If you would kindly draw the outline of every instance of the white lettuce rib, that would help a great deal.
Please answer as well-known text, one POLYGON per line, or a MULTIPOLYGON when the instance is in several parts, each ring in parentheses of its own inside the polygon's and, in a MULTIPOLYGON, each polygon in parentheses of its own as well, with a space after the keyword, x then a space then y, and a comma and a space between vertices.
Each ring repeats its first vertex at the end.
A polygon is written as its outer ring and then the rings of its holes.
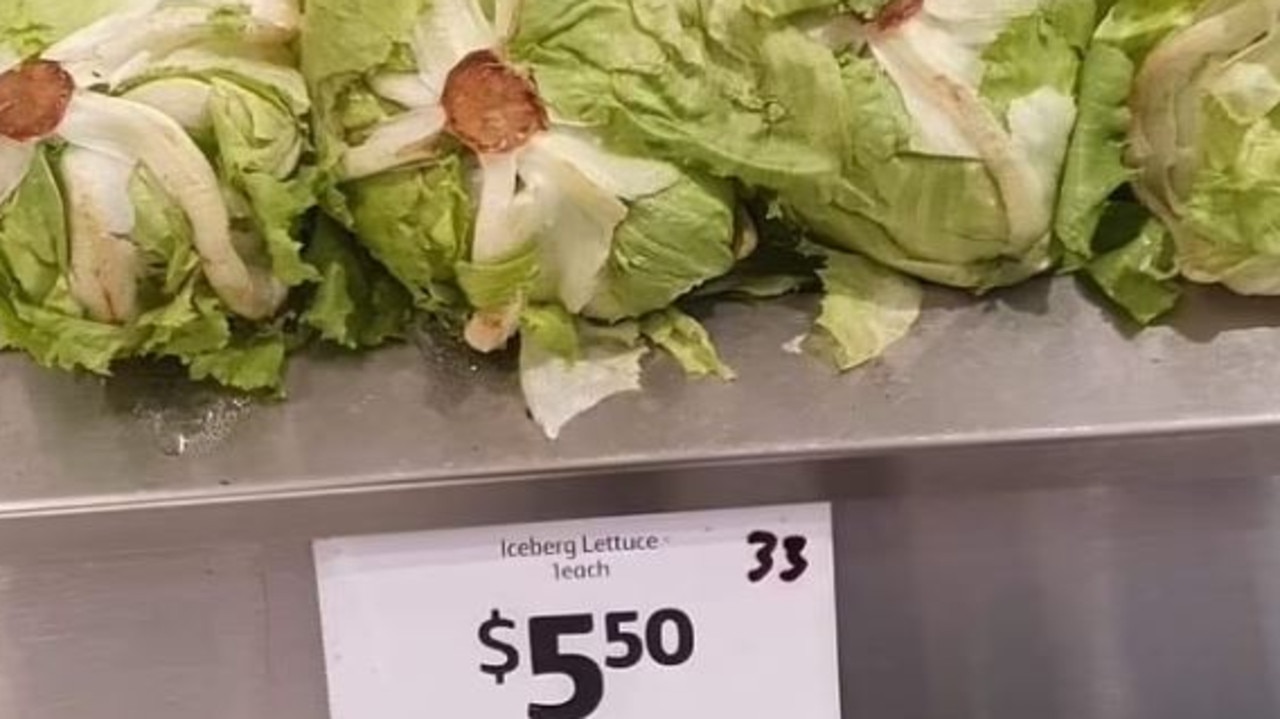
POLYGON ((122 325, 138 315, 137 289, 140 267, 138 250, 131 240, 136 219, 128 189, 136 165, 106 154, 74 146, 63 152, 61 166, 67 210, 70 245, 70 290, 73 297, 94 320, 122 325))
POLYGON ((445 114, 441 108, 433 106, 405 113, 378 126, 365 142, 346 151, 343 161, 343 177, 347 180, 360 179, 425 162, 437 155, 435 143, 445 125, 445 114))
POLYGON ((929 21, 928 16, 918 16, 898 27, 883 33, 872 33, 869 37, 873 54, 897 87, 912 121, 913 130, 911 142, 912 149, 926 154, 975 159, 980 156, 971 139, 959 128, 945 100, 935 92, 931 80, 934 75, 945 78, 952 84, 972 88, 977 87, 982 71, 980 51, 967 46, 949 30, 929 21))
MULTIPOLYGON (((195 6, 175 6, 144 13, 130 11, 109 16, 67 37, 47 50, 43 57, 60 63, 75 79, 78 87, 87 87, 103 83, 114 84, 122 77, 136 74, 140 66, 145 66, 184 46, 216 37, 223 30, 218 26, 214 8, 195 6)), ((248 44, 281 44, 291 40, 291 33, 261 19, 247 18, 245 31, 236 38, 248 44)))
POLYGON ((375 93, 384 99, 389 100, 409 109, 422 109, 440 104, 440 97, 433 93, 418 74, 406 73, 384 73, 371 78, 371 86, 375 93))
POLYGON ((0 75, 17 67, 21 62, 21 57, 7 48, 0 47, 0 75))
POLYGON ((232 312, 251 319, 263 319, 273 314, 284 298, 284 288, 265 271, 249 267, 236 251, 232 241, 229 216, 218 180, 210 164, 180 126, 168 116, 144 105, 93 93, 76 93, 57 133, 70 144, 110 155, 125 161, 138 162, 147 168, 163 190, 172 197, 189 219, 194 232, 194 244, 202 260, 202 269, 209 283, 232 312))
POLYGON ((185 77, 173 77, 142 84, 121 96, 128 100, 149 106, 169 116, 189 132, 203 132, 212 129, 213 121, 210 109, 210 101, 213 95, 213 86, 204 81, 185 77))
POLYGON ((23 181, 28 171, 37 149, 33 143, 19 143, 0 136, 0 205, 6 203, 23 181))
POLYGON ((249 0, 249 6, 252 16, 263 20, 291 33, 296 33, 301 27, 301 11, 298 0, 249 0))
POLYGON ((606 193, 628 200, 636 200, 657 194, 670 188, 679 181, 680 175, 676 168, 666 163, 614 154, 604 149, 596 138, 567 128, 556 128, 550 131, 540 133, 530 140, 529 146, 537 151, 547 153, 575 167, 588 179, 606 193))
POLYGON ((495 0, 494 11, 494 31, 499 44, 505 44, 515 33, 520 11, 523 4, 522 0, 495 0))
MULTIPOLYGON (((507 258, 529 239, 518 216, 521 212, 516 198, 517 180, 517 160, 514 154, 478 155, 480 164, 478 209, 472 251, 472 260, 477 263, 497 262, 507 258)), ((478 308, 466 326, 464 336, 469 346, 480 352, 494 352, 505 347, 518 330, 525 298, 517 297, 505 306, 478 308)))
POLYGON ((878 58, 898 71, 938 112, 937 122, 948 123, 960 137, 971 146, 992 177, 1001 196, 1008 223, 1010 244, 1015 248, 1025 248, 1043 238, 1051 225, 1052 205, 1044 203, 1046 192, 1038 172, 1022 154, 1014 140, 973 89, 930 66, 919 54, 916 46, 899 32, 878 33, 872 40, 878 58))
POLYGON ((480 186, 475 233, 472 250, 472 261, 480 263, 501 261, 518 249, 523 241, 513 230, 511 219, 517 185, 517 160, 515 154, 483 154, 478 157, 481 167, 480 186))
POLYGON ((464 331, 464 339, 471 348, 482 353, 496 352, 506 347, 519 329, 521 314, 524 308, 523 298, 517 298, 505 306, 479 309, 470 317, 464 331))
POLYGON ((613 192, 595 181, 571 160, 538 144, 531 144, 520 154, 520 174, 529 191, 553 208, 547 214, 547 225, 538 236, 542 268, 554 279, 560 300, 570 312, 580 312, 597 292, 601 272, 612 250, 614 233, 627 216, 628 208, 613 192))
POLYGON ((470 53, 485 49, 495 49, 498 44, 498 37, 475 0, 437 0, 432 5, 432 9, 422 17, 414 31, 411 43, 422 79, 435 97, 441 97, 449 74, 458 63, 470 53))

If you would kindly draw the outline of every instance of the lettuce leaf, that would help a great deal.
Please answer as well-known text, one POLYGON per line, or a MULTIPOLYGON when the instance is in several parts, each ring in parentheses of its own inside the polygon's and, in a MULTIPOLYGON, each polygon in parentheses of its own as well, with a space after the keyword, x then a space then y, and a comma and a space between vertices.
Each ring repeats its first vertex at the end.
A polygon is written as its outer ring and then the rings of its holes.
POLYGON ((676 360, 689 376, 699 378, 712 376, 725 381, 736 379, 736 373, 721 358, 710 336, 704 327, 694 318, 675 308, 670 308, 645 317, 640 324, 643 335, 676 360))
POLYGON ((640 340, 638 328, 632 323, 620 327, 600 328, 585 324, 574 325, 543 318, 538 330, 524 334, 520 352, 520 374, 521 386, 531 415, 550 439, 557 439, 566 424, 613 396, 641 390, 642 360, 649 350, 640 340), (575 357, 565 357, 570 346, 576 347, 575 357), (576 334, 576 339, 569 341, 568 334, 576 334))
POLYGON ((366 253, 343 228, 330 220, 321 220, 306 251, 307 262, 318 269, 321 278, 302 320, 318 331, 323 339, 349 349, 377 347, 391 340, 403 338, 413 315, 413 301, 408 291, 366 253))
POLYGON ((917 282, 860 257, 828 252, 826 256, 826 266, 819 273, 825 290, 820 312, 813 331, 804 341, 804 347, 812 353, 827 360, 842 371, 853 369, 881 356, 892 345, 905 337, 918 319, 923 299, 923 291, 917 282))

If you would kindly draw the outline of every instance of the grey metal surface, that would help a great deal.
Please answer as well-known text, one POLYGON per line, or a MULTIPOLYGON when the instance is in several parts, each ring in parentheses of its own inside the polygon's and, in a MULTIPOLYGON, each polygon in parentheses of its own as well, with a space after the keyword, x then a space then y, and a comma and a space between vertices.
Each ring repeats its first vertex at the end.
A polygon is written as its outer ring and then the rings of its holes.
POLYGON ((1069 280, 1037 283, 981 301, 935 293, 919 329, 874 367, 839 378, 815 360, 786 354, 779 348, 806 328, 806 303, 763 307, 732 305, 717 308, 709 323, 742 378, 732 385, 686 382, 668 362, 654 363, 645 393, 615 400, 570 427, 559 443, 546 442, 524 415, 515 379, 509 369, 475 364, 452 348, 405 346, 365 358, 315 357, 296 363, 289 402, 276 406, 217 406, 220 425, 195 429, 222 438, 176 458, 158 449, 184 430, 182 405, 204 411, 208 397, 197 392, 166 393, 135 377, 107 382, 40 371, 16 356, 0 359, 0 456, 0 515, 184 501, 228 500, 411 483, 448 484, 478 478, 549 475, 610 467, 828 456, 904 455, 911 449, 1267 427, 1280 423, 1280 331, 1277 304, 1204 291, 1192 299, 1173 324, 1131 338, 1069 280))
POLYGON ((1068 282, 1037 284, 976 304, 936 295, 919 331, 870 370, 836 379, 819 364, 779 351, 806 324, 803 306, 721 308, 710 323, 743 376, 736 385, 687 384, 668 366, 656 365, 648 393, 610 403, 552 445, 524 420, 513 378, 497 368, 472 366, 450 350, 408 347, 364 359, 316 358, 299 364, 286 405, 249 408, 198 392, 171 394, 136 376, 107 384, 37 371, 13 357, 0 364, 0 716, 28 719, 323 719, 325 710, 318 621, 308 543, 319 536, 811 500, 836 500, 845 716, 903 719, 1188 719, 1280 716, 1280 479, 1280 440, 1280 315, 1275 304, 1201 292, 1173 324, 1130 339, 1068 282), (160 450, 179 434, 205 444, 175 458, 160 450), (186 421, 213 406, 216 426, 186 421))
MULTIPOLYGON (((1274 717, 1280 712, 1280 483, 1275 480, 1111 481, 1106 475, 1072 485, 1040 485, 978 476, 997 468, 972 466, 953 482, 853 481, 861 470, 839 463, 748 471, 748 480, 784 473, 782 484, 835 495, 843 693, 846 719, 1181 719, 1274 717)), ((313 512, 300 523, 263 521, 253 506, 218 520, 197 515, 231 510, 212 506, 182 513, 210 526, 184 535, 168 527, 162 545, 145 515, 122 514, 109 538, 95 534, 82 516, 52 519, 0 534, 0 716, 28 719, 326 719, 318 620, 307 535, 360 529, 345 515, 313 512), (235 539, 216 540, 202 532, 241 516, 235 539)), ((713 503, 699 474, 613 477, 620 491, 612 495, 566 490, 545 505, 504 510, 548 517, 683 508, 713 503)), ((429 509, 430 492, 401 494, 402 511, 385 528, 435 526, 435 521, 412 522, 412 513, 429 509)), ((1019 468, 1031 477, 1044 467, 1032 462, 1019 468)), ((746 503, 784 498, 754 495, 746 503)))

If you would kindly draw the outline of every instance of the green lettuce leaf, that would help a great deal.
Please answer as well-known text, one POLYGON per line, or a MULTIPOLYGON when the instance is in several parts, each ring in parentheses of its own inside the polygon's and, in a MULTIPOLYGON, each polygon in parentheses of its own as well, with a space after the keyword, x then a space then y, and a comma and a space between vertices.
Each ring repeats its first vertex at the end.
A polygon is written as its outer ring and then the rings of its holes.
POLYGON ((741 0, 646 2, 623 0, 552 0, 525 4, 510 50, 514 58, 535 69, 539 86, 563 117, 604 130, 617 147, 686 164, 693 162, 721 176, 741 178, 750 185, 777 188, 838 173, 849 144, 844 104, 830 101, 843 95, 839 65, 828 51, 799 29, 749 10, 741 0))
POLYGON ((321 338, 349 349, 377 347, 391 340, 403 338, 413 315, 412 297, 384 268, 373 260, 342 228, 332 221, 322 220, 306 251, 306 260, 320 271, 321 278, 302 320, 320 332, 321 338))
POLYGON ((640 324, 643 335, 676 360, 688 375, 700 378, 713 376, 727 382, 737 378, 733 369, 723 362, 708 332, 697 320, 675 308, 670 308, 645 317, 640 324))
POLYGON ((559 305, 552 304, 528 305, 521 316, 522 342, 537 345, 541 351, 547 352, 562 360, 572 363, 582 359, 582 348, 578 325, 573 315, 559 305))
POLYGON ((919 317, 923 296, 919 283, 864 258, 836 253, 826 253, 826 267, 819 272, 824 288, 821 310, 813 331, 804 341, 805 349, 829 361, 840 370, 847 371, 879 357, 892 345, 905 337, 919 317))
POLYGON ((1082 69, 1080 104, 1081 112, 1069 152, 1060 193, 1055 228, 1066 254, 1064 265, 1069 270, 1078 268, 1093 256, 1092 246, 1102 220, 1112 206, 1112 195, 1133 178, 1133 170, 1124 164, 1123 158, 1130 118, 1127 101, 1135 69, 1133 61, 1115 46, 1099 43, 1090 48, 1082 69))
POLYGON ((236 340, 220 350, 199 355, 190 360, 189 369, 192 378, 198 380, 213 380, 225 386, 249 392, 260 392, 267 391, 282 395, 283 391, 280 379, 283 374, 286 357, 286 342, 282 333, 267 333, 236 340))
POLYGON ((456 156, 427 168, 384 174, 352 183, 346 188, 356 236, 381 263, 413 293, 417 302, 428 310, 457 304, 460 293, 450 288, 457 276, 458 266, 468 256, 474 219, 472 202, 466 184, 462 162, 456 156))
POLYGON ((1173 280, 1178 274, 1175 262, 1175 250, 1169 232, 1155 220, 1147 220, 1138 237, 1094 258, 1086 267, 1087 276, 1110 299, 1123 309, 1139 325, 1148 325, 1173 310, 1181 296, 1181 291, 1173 280))

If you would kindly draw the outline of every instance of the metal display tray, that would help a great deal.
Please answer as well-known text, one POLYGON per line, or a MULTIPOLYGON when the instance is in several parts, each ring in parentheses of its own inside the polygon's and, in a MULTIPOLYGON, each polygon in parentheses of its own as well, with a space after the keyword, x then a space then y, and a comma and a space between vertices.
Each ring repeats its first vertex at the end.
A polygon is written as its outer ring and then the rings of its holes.
POLYGON ((1280 303, 1196 290, 1169 324, 1139 333, 1117 320, 1073 280, 1055 278, 979 299, 933 291, 919 327, 880 362, 840 377, 814 358, 785 353, 782 346, 805 331, 813 310, 811 298, 766 305, 720 304, 706 321, 739 377, 734 383, 689 381, 665 358, 650 362, 644 392, 616 398, 570 425, 559 442, 549 442, 525 416, 516 374, 502 363, 477 362, 459 349, 419 342, 364 356, 312 355, 294 362, 286 402, 244 404, 210 392, 128 376, 107 381, 40 370, 18 355, 0 359, 0 518, 323 495, 365 494, 393 488, 453 491, 615 471, 841 458, 874 462, 877 476, 903 478, 962 474, 967 461, 987 467, 1039 457, 1038 481, 1084 475, 1104 463, 1108 475, 1194 474, 1210 466, 1216 475, 1271 476, 1280 470, 1280 303))
POLYGON ((844 716, 1154 718, 1275 717, 1280 562, 1280 437, 1280 303, 1196 291, 1172 323, 1134 336, 1067 280, 1041 282, 980 300, 935 292, 919 329, 874 366, 843 376, 780 348, 806 328, 812 300, 759 307, 721 306, 708 321, 741 376, 737 383, 686 382, 668 361, 653 362, 646 392, 612 401, 570 426, 559 443, 547 442, 524 414, 516 379, 507 367, 478 364, 456 350, 410 345, 362 358, 317 355, 296 362, 288 403, 245 406, 221 395, 144 375, 100 381, 41 371, 15 356, 0 362, 0 717, 127 719, 322 719, 329 715, 311 541, 319 537, 816 500, 833 502, 844 716))

